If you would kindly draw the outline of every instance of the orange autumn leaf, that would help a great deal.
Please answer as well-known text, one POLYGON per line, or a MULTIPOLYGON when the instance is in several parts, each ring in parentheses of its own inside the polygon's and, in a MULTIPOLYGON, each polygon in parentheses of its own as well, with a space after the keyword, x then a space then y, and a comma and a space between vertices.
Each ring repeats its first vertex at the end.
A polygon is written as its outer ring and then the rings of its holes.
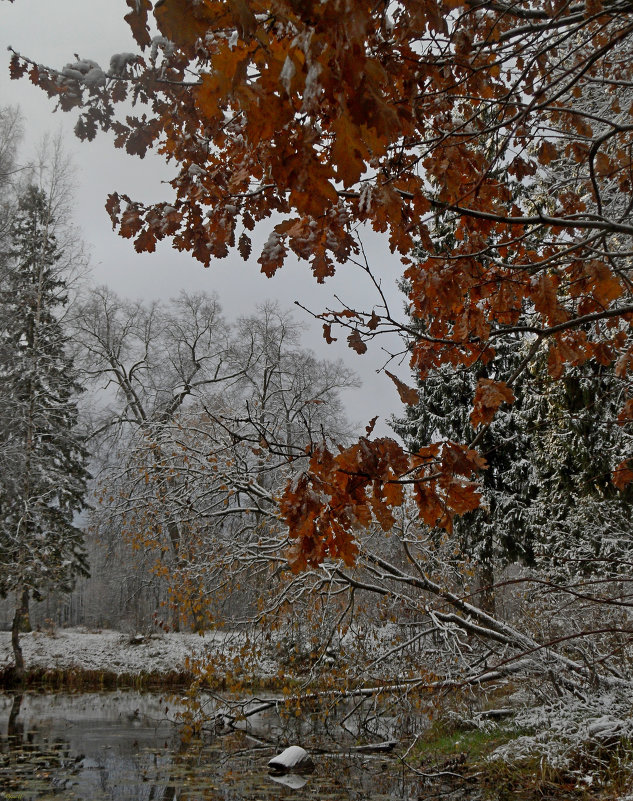
POLYGON ((388 481, 383 487, 383 496, 388 504, 393 507, 400 506, 404 500, 404 490, 403 485, 394 481, 388 481))
POLYGON ((558 299, 557 288, 558 282, 556 278, 542 271, 536 278, 531 281, 531 285, 530 294, 536 309, 549 323, 554 324, 564 321, 567 317, 565 310, 560 304, 558 299))
POLYGON ((613 470, 612 477, 613 483, 616 488, 620 490, 626 489, 633 481, 633 467, 630 461, 623 461, 613 470))
POLYGON ((553 143, 546 140, 540 147, 538 156, 540 164, 547 165, 557 158, 559 154, 557 149, 553 143))
POLYGON ((131 28, 133 36, 142 48, 151 45, 151 38, 149 30, 148 14, 152 9, 152 3, 148 0, 126 0, 127 5, 132 9, 123 17, 131 28))
POLYGON ((419 395, 417 391, 410 387, 396 376, 387 370, 385 370, 386 375, 392 380, 396 387, 401 400, 405 404, 415 406, 419 401, 419 395))
POLYGON ((633 422, 633 398, 629 398, 624 404, 618 415, 618 423, 621 425, 625 425, 629 423, 633 422))
POLYGON ((474 397, 473 405, 473 409, 470 416, 471 423, 474 428, 481 424, 485 425, 491 422, 498 408, 504 403, 513 403, 515 399, 514 394, 504 381, 496 381, 484 378, 480 378, 478 382, 474 397))
POLYGON ((354 330, 347 338, 350 347, 354 350, 359 354, 364 354, 367 350, 367 346, 362 339, 358 330, 354 330))
POLYGON ((481 496, 480 491, 477 485, 470 483, 461 483, 457 481, 451 481, 445 489, 446 495, 446 503, 455 514, 461 515, 479 508, 481 501, 481 496))
POLYGON ((332 151, 333 162, 337 165, 337 175, 345 187, 354 186, 366 168, 366 159, 369 153, 360 138, 360 131, 345 115, 341 115, 333 124, 334 140, 332 151))
POLYGON ((378 419, 378 415, 375 415, 369 422, 365 428, 366 435, 368 438, 372 434, 378 419))
POLYGON ((608 155, 602 151, 597 154, 594 162, 595 168, 595 172, 602 177, 607 176, 611 173, 613 169, 611 161, 608 155))
POLYGON ((154 15, 160 32, 178 46, 191 47, 198 40, 206 35, 211 18, 207 13, 208 0, 200 0, 193 9, 187 0, 159 0, 154 7, 154 15))

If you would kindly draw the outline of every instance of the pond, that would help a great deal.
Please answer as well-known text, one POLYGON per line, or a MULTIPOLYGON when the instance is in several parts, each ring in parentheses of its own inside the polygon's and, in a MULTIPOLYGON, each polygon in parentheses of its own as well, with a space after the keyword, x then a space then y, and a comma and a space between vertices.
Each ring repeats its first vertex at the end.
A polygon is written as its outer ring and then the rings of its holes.
POLYGON ((250 801, 286 798, 332 800, 413 801, 440 797, 473 798, 412 774, 389 754, 366 754, 350 751, 351 739, 340 728, 333 737, 331 724, 311 723, 307 714, 285 726, 273 713, 259 715, 249 723, 248 730, 205 736, 203 741, 182 742, 175 719, 175 703, 157 694, 126 692, 105 693, 0 695, 0 800, 5 801, 30 801, 52 799, 75 801, 193 801, 203 800, 250 801), (316 741, 325 747, 312 752, 317 766, 311 775, 269 776, 267 761, 296 737, 302 737, 301 744, 314 749, 316 741))

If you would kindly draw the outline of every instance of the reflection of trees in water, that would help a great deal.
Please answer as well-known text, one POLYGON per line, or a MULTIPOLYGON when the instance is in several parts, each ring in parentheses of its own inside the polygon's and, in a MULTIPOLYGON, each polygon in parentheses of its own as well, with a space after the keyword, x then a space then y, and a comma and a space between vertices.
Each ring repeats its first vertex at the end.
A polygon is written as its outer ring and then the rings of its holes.
MULTIPOLYGON (((325 722, 309 708, 282 721, 272 715, 261 715, 249 732, 234 731, 186 744, 172 737, 174 731, 141 714, 128 714, 136 705, 145 710, 144 697, 128 695, 120 707, 105 695, 97 700, 102 701, 103 719, 97 721, 89 701, 56 699, 48 708, 34 705, 32 697, 15 695, 9 708, 7 733, 0 738, 0 797, 20 794, 23 801, 55 797, 69 801, 248 801, 254 798, 271 801, 292 796, 293 790, 272 780, 267 771, 268 760, 289 743, 296 742, 310 747, 316 762, 316 771, 307 777, 305 792, 312 798, 326 798, 336 801, 425 798, 419 779, 399 771, 394 762, 383 756, 347 754, 340 730, 334 727, 334 719, 341 721, 354 705, 343 706, 325 722), (84 716, 78 722, 76 718, 78 706, 84 716), (39 716, 34 724, 34 708, 39 716)), ((353 743, 348 734, 345 743, 353 743)))
POLYGON ((19 719, 19 713, 23 698, 22 694, 14 695, 8 722, 8 730, 7 734, 9 744, 21 738, 23 731, 23 727, 19 719))
POLYGON ((77 761, 71 756, 70 745, 61 738, 57 738, 50 744, 45 737, 42 743, 38 741, 38 732, 34 729, 25 730, 24 721, 19 717, 24 696, 18 693, 13 698, 8 720, 6 737, 0 738, 0 791, 7 797, 15 796, 21 799, 36 798, 43 793, 63 791, 72 784, 72 774, 76 771, 77 761))
POLYGON ((64 720, 64 710, 55 710, 59 716, 44 717, 38 726, 29 718, 28 729, 24 722, 23 695, 14 695, 8 718, 6 736, 0 737, 0 798, 13 796, 28 801, 60 794, 67 801, 73 799, 91 801, 102 798, 114 801, 174 801, 177 787, 170 785, 170 774, 173 763, 170 739, 153 727, 149 727, 154 736, 153 748, 141 747, 134 737, 135 731, 126 723, 110 729, 106 725, 98 731, 100 736, 99 748, 88 756, 77 751, 86 733, 86 726, 76 725, 64 720), (67 727, 68 737, 59 736, 57 728, 61 721, 67 727))
MULTIPOLYGON (((267 729, 272 736, 267 738, 265 725, 257 725, 257 735, 234 731, 208 738, 203 743, 192 741, 188 747, 174 757, 174 775, 189 775, 186 786, 179 787, 178 801, 267 801, 295 798, 328 799, 332 801, 405 801, 424 798, 421 780, 401 768, 397 762, 384 755, 365 755, 348 752, 341 742, 339 729, 339 740, 324 738, 320 742, 325 754, 319 751, 319 739, 312 731, 313 754, 316 767, 313 773, 292 778, 269 775, 267 765, 270 758, 291 742, 298 731, 306 732, 306 721, 295 720, 287 721, 286 729, 267 729), (305 787, 300 796, 296 794, 300 784, 305 787)), ((442 801, 452 801, 448 793, 442 801)))

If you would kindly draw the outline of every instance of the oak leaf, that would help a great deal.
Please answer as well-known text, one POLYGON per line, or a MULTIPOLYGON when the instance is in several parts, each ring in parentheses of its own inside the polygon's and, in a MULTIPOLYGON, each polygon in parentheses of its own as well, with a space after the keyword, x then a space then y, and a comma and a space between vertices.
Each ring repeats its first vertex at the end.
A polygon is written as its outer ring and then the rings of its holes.
POLYGON ((126 0, 127 5, 132 9, 123 17, 130 27, 135 40, 139 44, 142 49, 151 44, 151 38, 148 21, 148 14, 152 7, 150 0, 126 0))
POLYGON ((557 292, 558 280, 542 271, 539 275, 532 279, 530 292, 535 308, 542 316, 553 324, 557 324, 566 320, 568 316, 563 307, 559 304, 557 292))
POLYGON ((539 150, 538 158, 540 163, 544 165, 548 165, 554 160, 558 158, 559 154, 557 149, 552 142, 546 140, 542 144, 539 150))
POLYGON ((10 60, 9 68, 10 72, 10 76, 12 80, 16 80, 22 77, 26 73, 28 68, 28 64, 26 61, 22 61, 17 54, 13 54, 10 60))
POLYGON ((160 32, 176 45, 183 47, 192 47, 197 40, 204 37, 209 27, 210 16, 204 13, 207 9, 208 0, 199 0, 192 10, 191 3, 187 0, 159 0, 154 7, 154 15, 160 32))
POLYGON ((344 187, 349 187, 357 182, 366 169, 365 160, 369 154, 360 137, 360 131, 345 114, 341 114, 333 125, 334 141, 332 148, 332 158, 337 167, 337 176, 342 182, 344 187))
POLYGON ((604 177, 608 176, 613 171, 613 167, 611 160, 607 154, 603 152, 599 152, 596 156, 594 161, 595 171, 599 176, 604 177))
POLYGON ((392 380, 396 387, 401 400, 405 404, 415 406, 419 401, 419 395, 417 391, 409 386, 389 371, 385 370, 386 375, 392 380))
POLYGON ((359 354, 364 354, 367 350, 367 346, 362 339, 358 330, 354 330, 347 338, 350 347, 354 350, 359 354))
POLYGON ((623 490, 633 482, 633 467, 630 460, 625 460, 616 467, 612 474, 612 480, 615 487, 620 490, 623 490))
POLYGON ((602 261, 593 260, 588 264, 587 273, 590 278, 587 289, 591 288, 592 295, 598 302, 601 306, 606 308, 611 302, 619 298, 624 291, 620 278, 602 261))
POLYGON ((618 423, 621 425, 625 425, 629 423, 633 422, 633 399, 629 398, 624 404, 618 416, 618 423))
POLYGON ((471 423, 474 429, 480 424, 486 424, 490 423, 499 407, 504 403, 513 403, 515 399, 514 393, 508 385, 503 381, 496 381, 484 378, 480 378, 478 382, 473 401, 473 409, 470 416, 471 423))
POLYGON ((252 245, 250 237, 244 232, 240 236, 238 246, 238 250, 242 259, 245 261, 248 261, 252 249, 252 245))
POLYGON ((134 243, 135 250, 140 253, 143 252, 154 252, 156 248, 156 237, 151 230, 143 230, 135 240, 134 243))
POLYGON ((479 508, 481 501, 481 496, 479 488, 476 484, 470 483, 463 483, 454 480, 449 482, 445 489, 446 493, 446 503, 455 514, 461 515, 479 508))
POLYGON ((331 329, 331 324, 327 323, 323 323, 323 334, 324 338, 328 344, 337 341, 337 338, 332 336, 331 329))
POLYGON ((365 429, 366 433, 367 438, 368 437, 372 434, 377 421, 379 416, 375 415, 369 422, 365 429))

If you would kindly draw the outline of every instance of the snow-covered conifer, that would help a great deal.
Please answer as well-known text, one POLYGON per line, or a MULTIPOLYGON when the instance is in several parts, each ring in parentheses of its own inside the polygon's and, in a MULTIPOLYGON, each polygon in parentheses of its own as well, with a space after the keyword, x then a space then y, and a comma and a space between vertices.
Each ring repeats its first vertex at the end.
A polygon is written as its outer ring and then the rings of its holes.
POLYGON ((85 507, 87 453, 78 428, 77 397, 81 391, 60 317, 67 302, 67 285, 59 267, 62 254, 56 242, 55 224, 45 192, 31 185, 22 192, 18 208, 11 223, 0 288, 0 384, 2 469, 0 479, 0 594, 16 593, 17 603, 13 629, 17 671, 23 670, 17 631, 28 622, 28 597, 39 598, 46 588, 70 591, 75 575, 87 572, 82 533, 76 524, 76 515, 85 507))
POLYGON ((530 450, 534 482, 538 489, 530 514, 538 561, 551 577, 557 580, 604 576, 618 577, 623 561, 630 563, 631 558, 630 527, 633 492, 631 488, 619 492, 613 484, 612 470, 633 452, 633 433, 630 422, 617 417, 627 391, 627 379, 616 374, 613 365, 601 365, 592 361, 575 368, 559 380, 552 380, 543 368, 540 381, 524 406, 525 423, 530 430, 530 450))
MULTIPOLYGON (((478 568, 481 591, 476 601, 490 612, 494 610, 495 566, 515 561, 532 562, 532 532, 529 526, 529 507, 534 490, 529 459, 529 437, 519 420, 522 403, 522 395, 514 385, 517 400, 512 407, 502 408, 482 437, 478 447, 487 460, 488 468, 481 474, 483 502, 480 508, 454 520, 454 533, 462 553, 471 558, 478 568)), ((413 452, 430 441, 446 440, 462 442, 473 440, 474 434, 470 421, 470 402, 479 378, 505 379, 524 357, 518 340, 515 347, 503 345, 503 358, 495 360, 495 370, 503 367, 503 375, 491 374, 490 365, 478 360, 471 368, 444 366, 431 372, 426 379, 418 384, 420 400, 417 405, 408 407, 404 417, 392 420, 391 426, 413 452)))

